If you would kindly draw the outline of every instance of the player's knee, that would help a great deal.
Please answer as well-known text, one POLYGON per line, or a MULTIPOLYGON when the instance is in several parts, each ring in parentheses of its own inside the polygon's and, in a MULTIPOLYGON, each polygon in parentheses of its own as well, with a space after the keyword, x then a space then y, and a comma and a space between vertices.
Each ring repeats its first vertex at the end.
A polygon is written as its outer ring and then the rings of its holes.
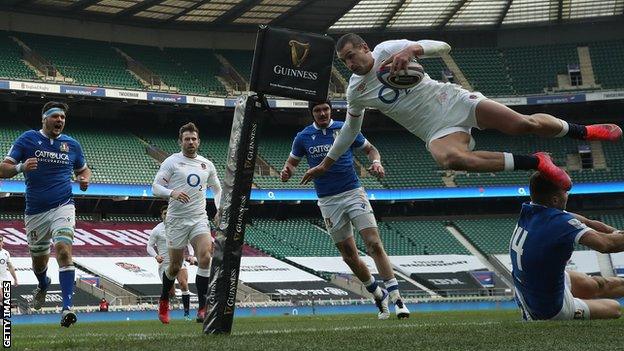
POLYGON ((376 257, 382 254, 384 250, 383 247, 382 243, 380 241, 376 241, 374 242, 370 242, 366 243, 367 251, 368 255, 372 257, 376 257))
POLYGON ((208 268, 210 265, 211 257, 209 253, 206 253, 199 257, 198 258, 198 266, 201 268, 208 268))
POLYGON ((607 318, 616 319, 620 318, 621 316, 621 308, 619 302, 615 300, 607 300, 606 303, 607 303, 608 313, 607 318))

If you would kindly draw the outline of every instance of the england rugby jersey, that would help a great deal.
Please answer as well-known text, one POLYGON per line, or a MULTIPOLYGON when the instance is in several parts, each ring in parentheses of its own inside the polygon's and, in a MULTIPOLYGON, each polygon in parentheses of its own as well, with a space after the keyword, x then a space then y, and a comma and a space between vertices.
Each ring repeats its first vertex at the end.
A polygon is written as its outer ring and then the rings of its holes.
POLYGON ((154 182, 162 184, 168 189, 184 192, 190 197, 189 203, 183 203, 170 197, 168 208, 167 217, 174 218, 188 218, 192 219, 198 216, 207 216, 206 209, 206 191, 207 187, 212 187, 219 184, 216 168, 212 162, 198 154, 195 158, 190 158, 185 156, 180 152, 168 157, 161 165, 154 182))

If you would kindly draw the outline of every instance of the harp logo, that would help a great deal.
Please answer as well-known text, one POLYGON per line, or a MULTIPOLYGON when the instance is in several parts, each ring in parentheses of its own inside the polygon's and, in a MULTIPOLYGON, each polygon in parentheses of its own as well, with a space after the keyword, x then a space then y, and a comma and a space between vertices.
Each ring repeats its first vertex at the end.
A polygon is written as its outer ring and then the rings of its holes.
POLYGON ((300 67, 304 62, 308 56, 310 47, 310 43, 302 43, 298 41, 294 40, 289 40, 289 44, 291 51, 291 58, 292 62, 295 67, 300 67))

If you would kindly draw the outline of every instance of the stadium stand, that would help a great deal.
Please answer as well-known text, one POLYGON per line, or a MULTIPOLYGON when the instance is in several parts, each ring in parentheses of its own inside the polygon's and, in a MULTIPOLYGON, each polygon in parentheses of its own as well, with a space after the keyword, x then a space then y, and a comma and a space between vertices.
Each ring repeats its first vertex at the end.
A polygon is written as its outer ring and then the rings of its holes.
POLYGON ((0 77, 3 78, 23 80, 36 80, 38 79, 34 71, 29 68, 22 60, 22 54, 16 43, 7 36, 5 35, 0 35, 0 77))
POLYGON ((446 229, 443 222, 438 220, 393 220, 381 222, 380 228, 380 234, 389 255, 405 255, 424 254, 428 255, 443 254, 470 254, 446 229))
POLYGON ((251 70, 253 58, 253 51, 245 50, 215 50, 215 53, 223 56, 236 70, 248 83, 251 75, 251 70))
POLYGON ((595 75, 598 84, 601 84, 603 88, 620 88, 624 86, 624 68, 622 64, 621 58, 624 57, 624 40, 619 40, 617 41, 602 41, 589 43, 590 54, 595 75))
POLYGON ((191 49, 169 48, 165 48, 164 52, 169 57, 178 65, 184 68, 188 72, 188 76, 196 82, 200 82, 206 86, 207 90, 194 90, 196 93, 204 95, 219 95, 223 96, 227 94, 224 86, 216 78, 219 73, 222 66, 218 61, 212 50, 202 49, 191 49))
POLYGON ((110 43, 96 41, 62 37, 38 35, 17 32, 16 36, 32 49, 47 59, 66 77, 73 78, 74 82, 80 84, 107 87, 116 87, 130 89, 145 89, 125 68, 125 61, 113 48, 110 43))
MULTIPOLYGON (((371 132, 364 130, 363 132, 367 139, 377 147, 380 152, 384 166, 386 169, 386 176, 379 181, 386 187, 391 188, 406 188, 413 187, 417 188, 430 187, 443 187, 444 185, 437 165, 426 149, 423 142, 411 134, 405 131, 371 132), (396 151, 401 149, 401 153, 396 151)), ((356 156, 361 163, 368 165, 367 157, 361 153, 356 153, 356 156)))
POLYGON ((502 54, 495 48, 457 48, 452 50, 452 55, 466 77, 470 82, 475 91, 479 91, 487 96, 510 96, 515 94, 502 54))
POLYGON ((575 44, 558 44, 560 45, 537 46, 508 48, 502 48, 503 57, 507 64, 516 92, 520 94, 531 94, 544 93, 545 89, 557 86, 557 74, 562 73, 567 73, 567 64, 579 64, 579 60, 575 44))

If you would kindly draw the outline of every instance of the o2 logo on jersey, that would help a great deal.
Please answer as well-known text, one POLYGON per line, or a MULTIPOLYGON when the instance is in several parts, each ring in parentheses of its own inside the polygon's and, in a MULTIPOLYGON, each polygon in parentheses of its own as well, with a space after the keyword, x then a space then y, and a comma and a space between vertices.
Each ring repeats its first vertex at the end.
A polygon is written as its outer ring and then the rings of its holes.
MULTIPOLYGON (((391 104, 397 101, 401 94, 401 92, 399 89, 389 88, 391 87, 382 86, 379 90, 378 94, 378 98, 384 103, 387 104, 391 104), (393 95, 388 97, 385 96, 387 91, 389 91, 393 92, 393 95)), ((411 91, 411 89, 404 89, 405 95, 408 95, 411 91)))
POLYGON ((202 185, 200 185, 201 180, 198 174, 189 174, 187 177, 187 184, 192 187, 196 187, 199 186, 199 190, 202 191, 203 189, 202 185))

